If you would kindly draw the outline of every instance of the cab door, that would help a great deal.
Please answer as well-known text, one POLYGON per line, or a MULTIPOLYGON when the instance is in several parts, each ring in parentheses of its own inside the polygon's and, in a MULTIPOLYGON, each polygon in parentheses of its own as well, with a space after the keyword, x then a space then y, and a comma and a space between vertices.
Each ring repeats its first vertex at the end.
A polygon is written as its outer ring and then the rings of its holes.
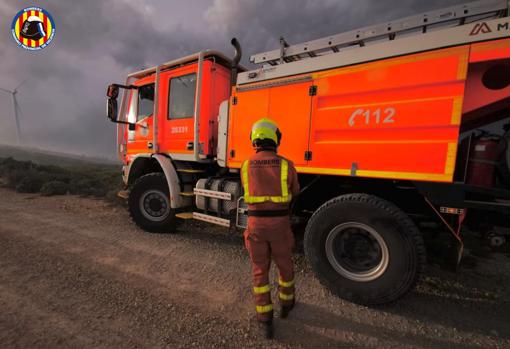
POLYGON ((194 126, 195 106, 197 79, 196 64, 161 73, 159 82, 160 86, 159 93, 159 115, 158 132, 160 143, 160 151, 176 156, 182 156, 193 155, 194 151, 194 126))
POLYGON ((135 123, 135 127, 128 129, 127 145, 127 150, 128 154, 140 154, 153 152, 153 119, 155 87, 154 80, 154 76, 138 80, 134 85, 140 88, 131 90, 128 109, 128 122, 135 123))

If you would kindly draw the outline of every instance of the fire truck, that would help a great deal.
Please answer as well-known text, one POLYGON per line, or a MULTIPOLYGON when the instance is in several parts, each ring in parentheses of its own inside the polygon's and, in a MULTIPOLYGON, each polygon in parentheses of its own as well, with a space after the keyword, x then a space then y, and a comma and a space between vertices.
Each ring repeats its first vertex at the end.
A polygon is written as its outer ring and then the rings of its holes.
POLYGON ((493 0, 468 3, 298 44, 290 44, 281 37, 279 49, 250 56, 253 69, 240 66, 241 46, 236 39, 231 40, 236 53, 232 59, 220 52, 206 50, 128 75, 125 83, 108 86, 107 118, 117 123, 118 153, 123 162, 124 195, 133 221, 146 232, 172 232, 178 224, 190 218, 238 230, 247 226, 247 213, 240 178, 240 166, 254 153, 249 135, 253 123, 260 118, 270 118, 278 124, 283 136, 278 152, 295 164, 302 190, 291 205, 291 221, 305 226, 303 243, 306 259, 323 285, 340 297, 359 304, 374 305, 396 301, 414 287, 423 271, 427 260, 424 236, 427 226, 450 234, 456 263, 460 260, 463 248, 462 226, 493 234, 503 242, 510 228, 510 137, 505 122, 510 117, 510 1, 493 0))

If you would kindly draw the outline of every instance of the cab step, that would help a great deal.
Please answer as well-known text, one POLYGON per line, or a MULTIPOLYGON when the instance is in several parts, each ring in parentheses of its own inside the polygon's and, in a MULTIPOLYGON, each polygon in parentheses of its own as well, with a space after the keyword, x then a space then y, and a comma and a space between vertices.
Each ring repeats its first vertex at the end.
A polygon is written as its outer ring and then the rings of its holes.
POLYGON ((124 199, 126 199, 126 201, 129 197, 129 191, 127 190, 122 190, 117 193, 117 197, 124 199))
POLYGON ((195 196, 194 192, 180 192, 181 197, 182 196, 191 197, 195 196))
POLYGON ((186 220, 193 219, 202 221, 210 223, 227 227, 230 227, 230 220, 218 217, 205 214, 197 212, 183 212, 175 214, 175 217, 186 220))
POLYGON ((214 216, 208 215, 201 213, 197 212, 193 212, 192 214, 194 219, 214 224, 219 225, 226 227, 230 227, 230 220, 214 216))
POLYGON ((176 217, 187 220, 189 219, 193 219, 193 212, 183 212, 175 214, 176 217))

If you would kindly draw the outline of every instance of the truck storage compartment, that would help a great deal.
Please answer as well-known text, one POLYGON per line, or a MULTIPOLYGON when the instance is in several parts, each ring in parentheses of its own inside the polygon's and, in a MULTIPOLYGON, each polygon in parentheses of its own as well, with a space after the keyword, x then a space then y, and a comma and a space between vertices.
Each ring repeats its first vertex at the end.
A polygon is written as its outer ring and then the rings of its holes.
POLYGON ((313 156, 305 172, 397 179, 407 179, 448 182, 453 180, 469 51, 469 45, 412 55, 319 73, 314 76, 318 94, 313 98, 310 137, 310 150, 313 156))
POLYGON ((510 100, 510 59, 506 57, 510 54, 510 40, 505 39, 471 45, 470 62, 466 84, 461 131, 469 134, 462 142, 459 148, 455 180, 466 184, 488 188, 510 188, 510 171, 508 166, 510 158, 509 136, 510 100))
POLYGON ((312 85, 311 78, 298 78, 282 79, 266 84, 258 84, 247 87, 236 87, 235 103, 231 107, 229 126, 229 152, 228 163, 230 167, 241 167, 242 162, 253 154, 253 149, 250 139, 251 128, 256 120, 266 117, 275 121, 282 132, 282 142, 279 148, 279 154, 292 160, 296 166, 304 166, 308 163, 305 157, 308 147, 310 119, 311 98, 310 93, 312 85))
POLYGON ((466 85, 465 100, 463 108, 463 113, 462 132, 475 129, 480 128, 503 119, 510 117, 510 57, 510 39, 504 39, 485 43, 473 44, 471 49, 469 70, 466 85))

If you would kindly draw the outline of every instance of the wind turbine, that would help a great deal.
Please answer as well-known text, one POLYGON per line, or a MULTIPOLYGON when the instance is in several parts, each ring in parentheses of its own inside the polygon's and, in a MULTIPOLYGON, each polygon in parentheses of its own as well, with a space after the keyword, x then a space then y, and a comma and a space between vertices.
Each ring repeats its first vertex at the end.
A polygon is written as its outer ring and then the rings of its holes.
POLYGON ((17 93, 19 88, 24 84, 26 80, 23 80, 15 89, 11 90, 5 89, 0 87, 0 91, 2 91, 11 94, 13 105, 13 106, 16 128, 17 144, 20 145, 21 143, 21 132, 19 119, 18 112, 21 113, 21 110, 17 100, 17 93))

